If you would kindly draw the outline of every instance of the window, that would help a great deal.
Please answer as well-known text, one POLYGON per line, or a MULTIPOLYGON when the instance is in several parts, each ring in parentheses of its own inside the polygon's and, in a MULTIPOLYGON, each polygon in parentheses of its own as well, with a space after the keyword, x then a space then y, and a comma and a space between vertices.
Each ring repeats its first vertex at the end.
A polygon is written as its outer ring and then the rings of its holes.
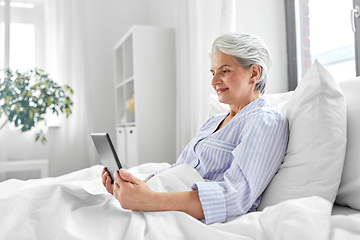
POLYGON ((287 24, 288 42, 288 46, 296 48, 296 51, 289 51, 289 62, 293 67, 289 67, 289 78, 292 79, 291 90, 296 86, 298 81, 316 59, 327 68, 336 80, 344 80, 356 76, 356 49, 355 45, 356 43, 352 29, 350 13, 353 8, 353 0, 286 0, 287 7, 286 12, 287 19, 294 21, 287 24), (291 31, 292 27, 296 31, 291 31))
POLYGON ((35 31, 34 24, 16 23, 10 23, 10 55, 9 64, 12 69, 17 69, 22 72, 35 67, 35 31))
POLYGON ((29 1, 24 2, 18 1, 12 1, 6 0, 0 2, 0 68, 5 68, 9 67, 13 69, 17 69, 21 71, 25 71, 36 66, 41 68, 43 61, 42 40, 43 38, 43 3, 38 0, 34 1, 36 4, 29 1))

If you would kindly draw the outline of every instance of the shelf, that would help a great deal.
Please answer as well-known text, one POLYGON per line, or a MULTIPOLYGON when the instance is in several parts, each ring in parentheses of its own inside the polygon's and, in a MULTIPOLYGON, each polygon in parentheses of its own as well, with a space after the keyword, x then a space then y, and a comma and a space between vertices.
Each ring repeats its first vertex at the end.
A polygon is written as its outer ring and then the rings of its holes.
POLYGON ((116 115, 117 124, 124 122, 125 122, 125 115, 124 94, 124 88, 122 87, 120 87, 116 89, 115 95, 117 108, 116 115))
MULTIPOLYGON (((133 77, 131 80, 131 78, 121 83, 116 85, 115 91, 116 105, 117 106, 116 115, 117 124, 121 124, 121 125, 135 122, 135 112, 133 111, 129 111, 127 104, 129 104, 127 102, 133 97, 134 93, 134 84, 133 77)), ((134 109, 135 107, 135 102, 134 104, 134 109)))
POLYGON ((175 124, 176 120, 175 116, 176 96, 175 31, 172 29, 144 26, 133 26, 120 40, 115 46, 113 54, 114 60, 114 71, 115 113, 116 118, 115 123, 117 133, 116 148, 123 156, 122 157, 128 167, 147 162, 165 161, 172 162, 176 161, 176 146, 175 142, 176 128, 175 124), (127 103, 134 95, 134 111, 129 111, 127 103), (160 75, 157 69, 160 65, 163 69, 160 75))
POLYGON ((131 77, 125 80, 120 83, 116 84, 115 88, 119 88, 132 81, 134 81, 134 76, 131 76, 131 77))
MULTIPOLYGON (((126 121, 127 123, 131 122, 135 122, 135 112, 129 110, 127 105, 129 100, 130 101, 133 98, 134 94, 134 83, 133 81, 129 81, 124 85, 125 89, 125 100, 126 112, 125 117, 126 115, 126 121)), ((134 107, 135 109, 135 106, 134 107)))
POLYGON ((115 84, 117 85, 121 84, 125 81, 133 77, 133 68, 134 70, 133 63, 133 56, 132 35, 129 35, 127 39, 125 39, 124 43, 116 48, 115 51, 115 84))
POLYGON ((136 122, 125 122, 123 123, 119 123, 118 122, 117 127, 132 126, 136 126, 136 122))
POLYGON ((123 60, 124 66, 124 79, 127 79, 133 76, 133 50, 132 35, 130 35, 126 41, 125 41, 123 46, 124 56, 123 60))
POLYGON ((115 54, 115 61, 117 64, 115 66, 115 80, 116 84, 120 84, 122 83, 124 79, 123 56, 123 49, 122 47, 118 49, 116 49, 115 54))

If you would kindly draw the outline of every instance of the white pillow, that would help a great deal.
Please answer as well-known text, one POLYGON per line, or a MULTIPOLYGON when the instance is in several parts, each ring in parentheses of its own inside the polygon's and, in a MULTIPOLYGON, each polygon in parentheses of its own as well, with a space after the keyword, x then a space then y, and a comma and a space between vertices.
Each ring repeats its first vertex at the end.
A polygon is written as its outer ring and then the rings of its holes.
POLYGON ((265 191, 260 205, 258 210, 262 210, 267 206, 274 205, 284 200, 312 196, 319 196, 333 203, 335 199, 340 182, 344 161, 346 146, 346 111, 345 100, 339 86, 330 74, 319 62, 315 61, 301 81, 295 91, 283 94, 267 95, 273 105, 280 107, 279 108, 287 118, 289 122, 289 129, 290 133, 288 147, 284 161, 279 170, 265 191))
POLYGON ((347 147, 343 173, 336 201, 340 205, 348 206, 354 209, 360 210, 360 176, 359 172, 360 168, 360 102, 360 77, 348 80, 339 83, 345 97, 347 110, 347 147))

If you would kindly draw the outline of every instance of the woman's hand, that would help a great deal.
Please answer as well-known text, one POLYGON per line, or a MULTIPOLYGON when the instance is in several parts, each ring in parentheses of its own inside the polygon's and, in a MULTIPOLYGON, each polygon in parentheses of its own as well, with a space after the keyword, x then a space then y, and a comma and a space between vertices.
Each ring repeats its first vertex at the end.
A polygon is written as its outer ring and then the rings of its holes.
MULTIPOLYGON (((113 194, 114 190, 114 184, 111 183, 111 178, 109 174, 109 173, 105 167, 102 171, 102 182, 107 191, 111 194, 113 194)), ((143 180, 144 184, 145 183, 149 180, 143 180)))
POLYGON ((105 167, 102 172, 102 182, 107 191, 111 194, 113 194, 114 188, 114 184, 111 183, 111 178, 109 174, 109 173, 105 167))
POLYGON ((113 194, 121 204, 122 208, 126 209, 144 211, 152 211, 154 208, 153 204, 155 200, 156 193, 149 188, 145 183, 145 182, 135 177, 130 173, 122 169, 118 170, 120 171, 115 172, 115 180, 113 185, 114 187, 113 194))

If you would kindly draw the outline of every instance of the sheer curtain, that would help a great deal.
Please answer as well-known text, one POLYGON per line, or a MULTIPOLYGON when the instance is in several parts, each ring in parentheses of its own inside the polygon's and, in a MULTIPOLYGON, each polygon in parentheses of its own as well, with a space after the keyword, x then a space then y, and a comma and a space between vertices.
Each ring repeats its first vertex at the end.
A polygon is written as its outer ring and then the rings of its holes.
POLYGON ((177 37, 177 136, 177 155, 179 155, 189 141, 193 138, 208 116, 208 104, 210 95, 214 93, 210 83, 212 78, 210 71, 210 62, 209 53, 213 40, 220 35, 226 33, 235 31, 235 19, 236 0, 182 0, 178 2, 177 37))
POLYGON ((83 7, 85 0, 45 0, 45 6, 46 58, 46 70, 51 73, 52 78, 63 84, 68 84, 73 88, 74 92, 73 99, 74 103, 72 115, 69 118, 61 117, 61 126, 57 129, 50 129, 48 143, 53 150, 50 154, 50 158, 53 160, 52 165, 53 171, 56 172, 55 168, 62 168, 64 173, 76 169, 80 169, 95 164, 95 151, 90 136, 92 130, 92 126, 89 102, 90 85, 88 74, 88 66, 86 60, 86 48, 85 27, 83 7))

